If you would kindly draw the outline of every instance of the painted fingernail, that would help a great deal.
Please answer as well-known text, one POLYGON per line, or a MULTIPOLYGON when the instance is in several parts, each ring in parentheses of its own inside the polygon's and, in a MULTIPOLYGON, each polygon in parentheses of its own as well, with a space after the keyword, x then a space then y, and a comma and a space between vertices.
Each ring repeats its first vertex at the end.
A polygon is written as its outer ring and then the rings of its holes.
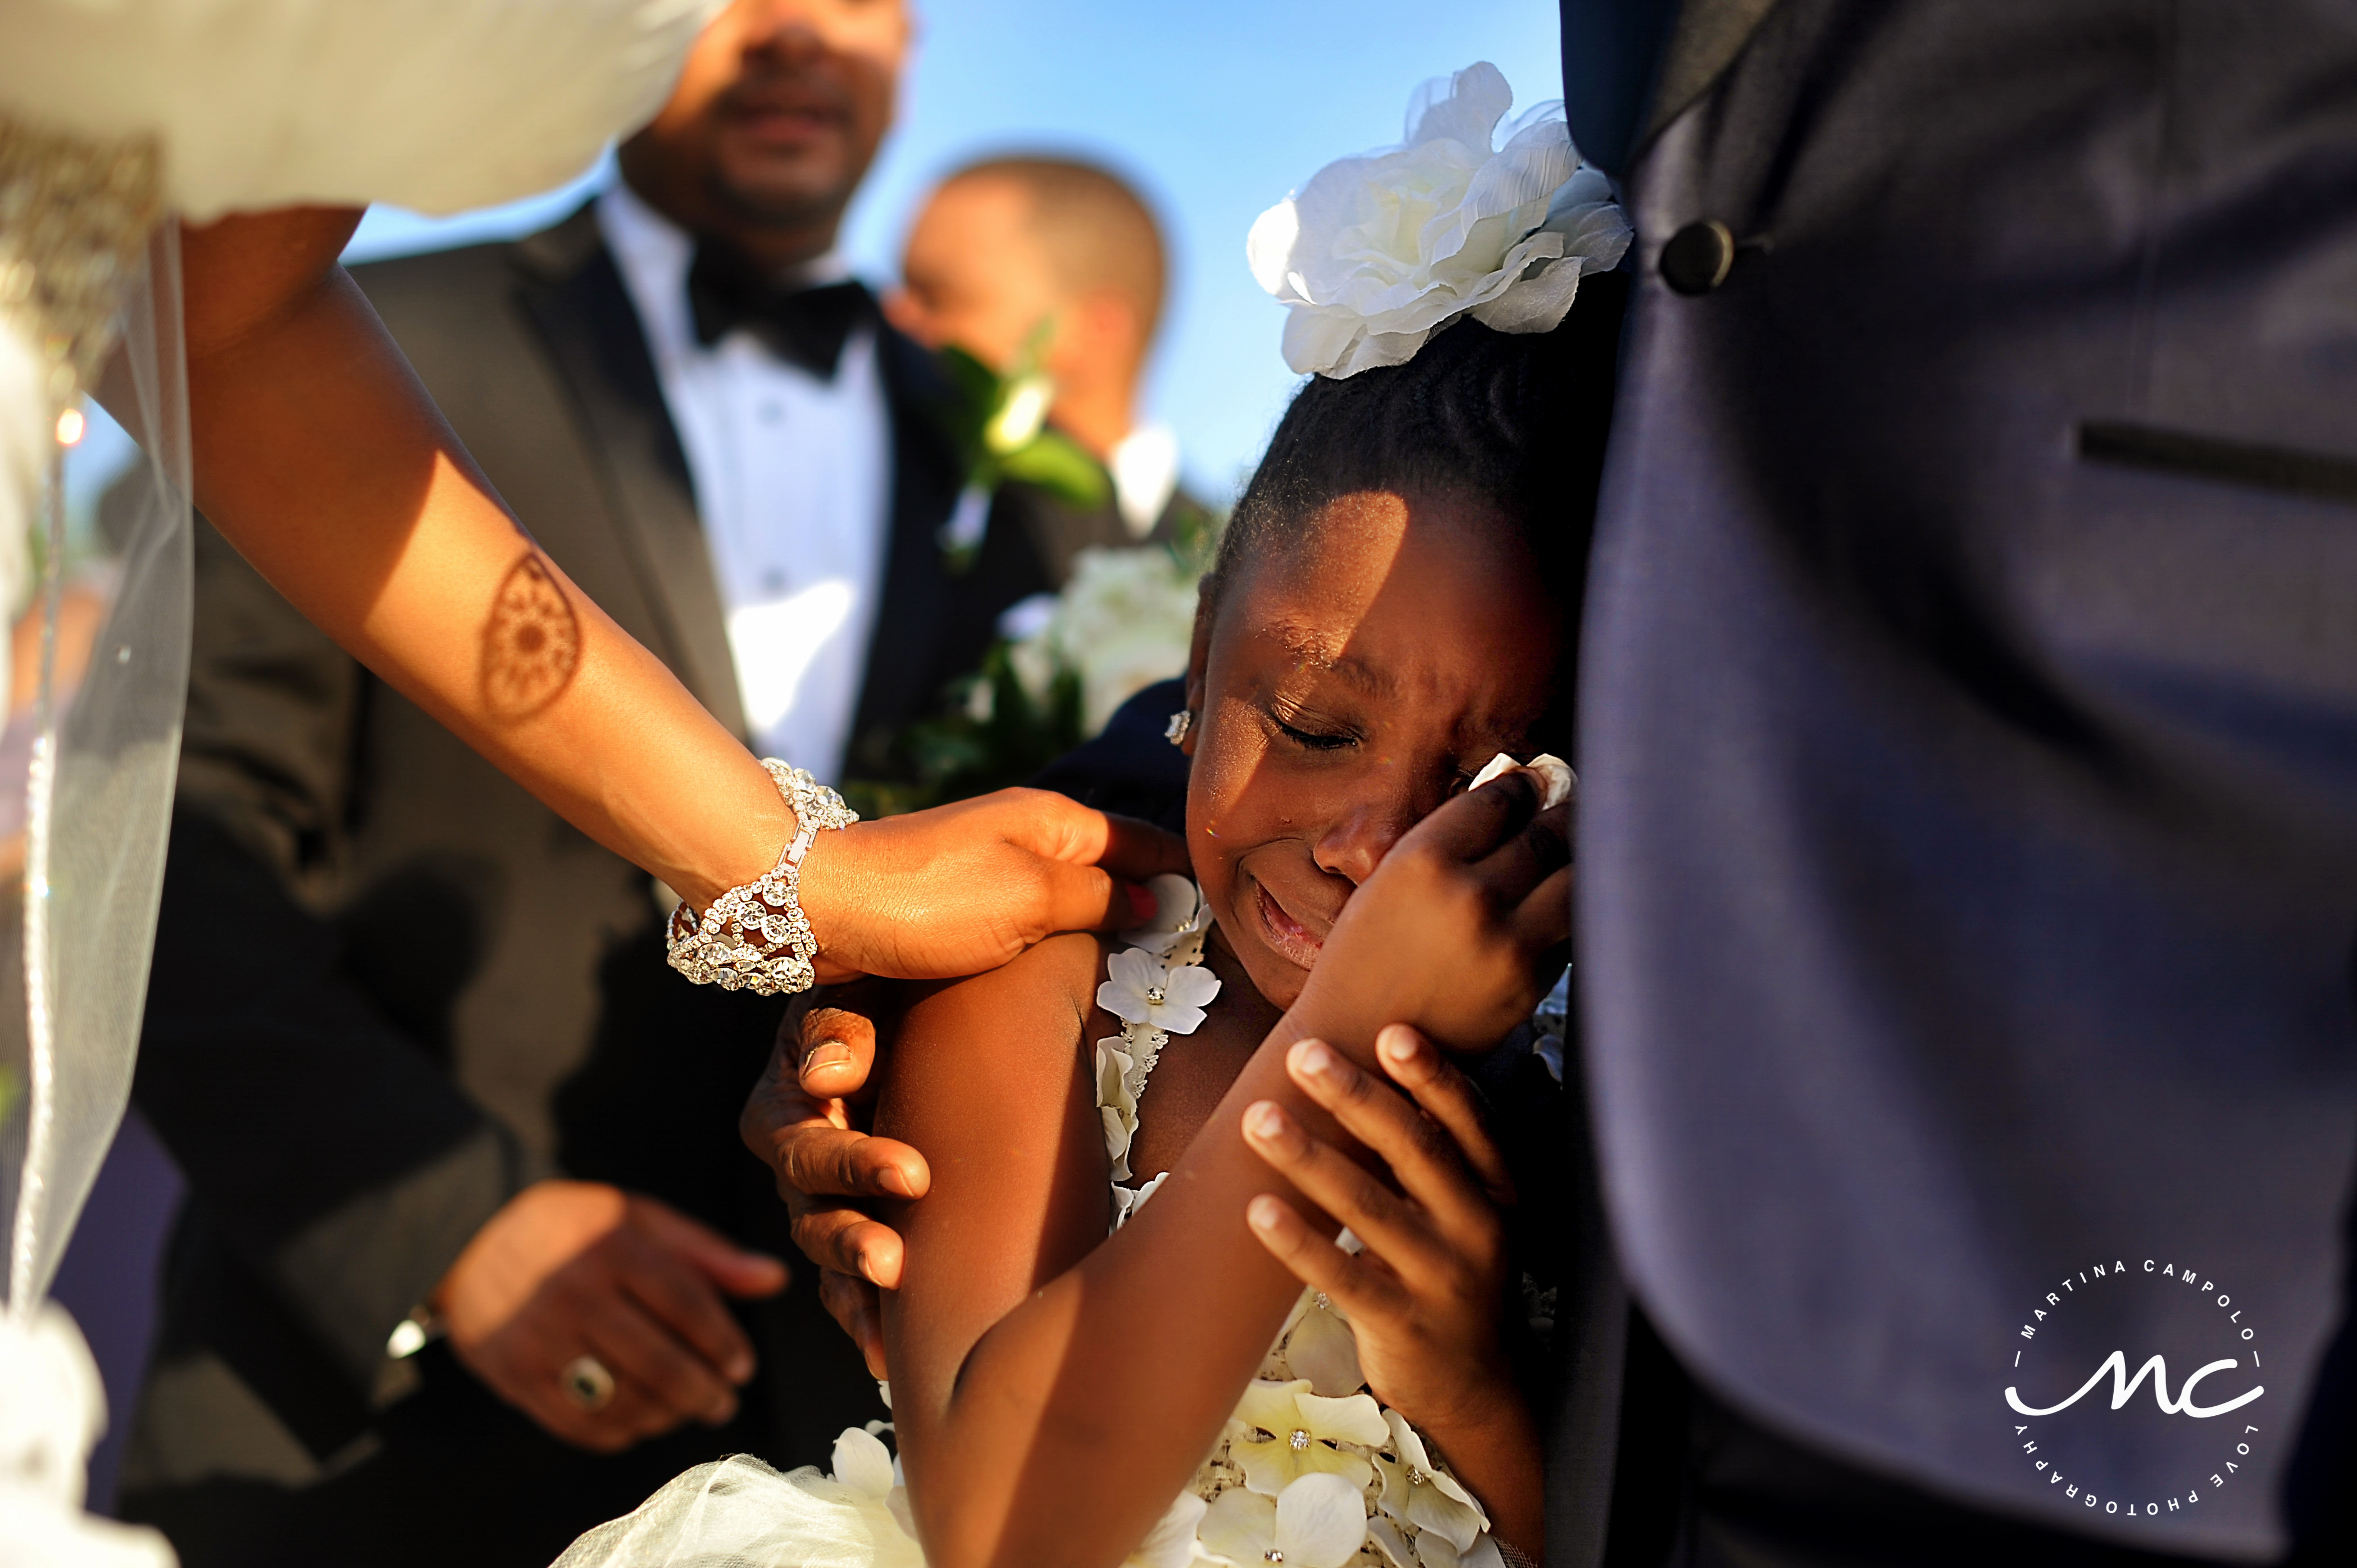
POLYGON ((1281 1111, 1274 1102, 1264 1101, 1248 1107, 1244 1116, 1244 1126, 1249 1134, 1261 1140, 1274 1140, 1285 1131, 1285 1119, 1281 1111))
POLYGON ((1273 1231, 1282 1221, 1282 1206, 1276 1198, 1268 1195, 1260 1195, 1251 1200, 1247 1208, 1247 1221, 1254 1230, 1262 1231, 1273 1231))
POLYGON ((1132 884, 1124 886, 1135 918, 1141 923, 1150 922, 1157 913, 1158 904, 1154 895, 1144 886, 1132 884))

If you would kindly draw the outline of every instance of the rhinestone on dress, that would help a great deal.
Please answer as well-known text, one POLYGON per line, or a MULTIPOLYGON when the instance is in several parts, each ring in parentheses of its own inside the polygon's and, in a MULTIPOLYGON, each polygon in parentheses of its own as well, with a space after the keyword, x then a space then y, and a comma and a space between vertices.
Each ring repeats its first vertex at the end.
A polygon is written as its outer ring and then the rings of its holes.
POLYGON ((1413 1487, 1419 1487, 1426 1484, 1429 1477, 1419 1467, 1410 1466, 1408 1472, 1409 1484, 1413 1487))
POLYGON ((1285 1560, 1284 1554, 1281 1550, 1273 1547, 1264 1551, 1264 1561, 1272 1563, 1283 1563, 1285 1560))
POLYGON ((1290 1448, 1297 1452, 1306 1451, 1311 1441, 1311 1434, 1305 1429, 1296 1428, 1289 1434, 1288 1442, 1290 1448))
POLYGON ((1148 988, 1146 993, 1146 999, 1151 1005, 1161 1005, 1166 999, 1166 990, 1162 987, 1157 986, 1148 988))

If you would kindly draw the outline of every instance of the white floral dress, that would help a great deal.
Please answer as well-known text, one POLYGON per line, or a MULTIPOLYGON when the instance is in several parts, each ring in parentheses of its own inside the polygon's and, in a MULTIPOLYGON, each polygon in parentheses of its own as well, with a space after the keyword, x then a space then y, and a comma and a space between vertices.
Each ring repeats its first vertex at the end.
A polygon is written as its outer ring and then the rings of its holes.
MULTIPOLYGON (((1213 1451, 1123 1568, 1189 1568, 1197 1563, 1239 1568, 1506 1568, 1481 1508, 1405 1419, 1366 1391, 1350 1325, 1319 1293, 1304 1290, 1213 1451)), ((782 1475, 747 1455, 700 1466, 674 1480, 633 1513, 585 1534, 555 1568, 638 1568, 706 1558, 770 1568, 923 1568, 900 1467, 880 1438, 890 1427, 879 1421, 838 1437, 828 1475, 811 1466, 782 1475)), ((1155 878, 1157 917, 1110 958, 1097 1001, 1125 1026, 1096 1044, 1096 1088, 1113 1174, 1111 1228, 1116 1230, 1159 1188, 1168 1172, 1131 1187, 1130 1153, 1138 1126, 1138 1101, 1171 1036, 1193 1033, 1221 986, 1200 960, 1210 921, 1195 884, 1178 875, 1155 878)))

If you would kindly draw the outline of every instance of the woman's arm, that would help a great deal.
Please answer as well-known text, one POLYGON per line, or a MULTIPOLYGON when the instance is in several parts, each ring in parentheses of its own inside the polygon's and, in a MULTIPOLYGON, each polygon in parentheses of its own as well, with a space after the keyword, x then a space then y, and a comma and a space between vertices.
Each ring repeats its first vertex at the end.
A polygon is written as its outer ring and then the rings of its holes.
MULTIPOLYGON (((524 534, 450 430, 363 297, 335 261, 360 216, 350 209, 302 209, 244 217, 183 232, 188 362, 198 506, 279 591, 361 660, 592 837, 661 877, 697 907, 770 869, 792 830, 792 815, 755 759, 650 655, 585 597, 524 534)), ((1096 863, 1135 876, 1184 863, 1169 839, 1037 792, 1010 793, 822 837, 808 857, 803 903, 823 943, 822 973, 959 974, 1003 961, 1044 932, 1127 921, 1136 907, 1096 863)))
POLYGON ((360 214, 326 209, 230 220, 183 234, 190 413, 199 508, 277 589, 373 670, 565 815, 700 903, 769 869, 791 830, 792 815, 758 764, 661 665, 577 591, 515 522, 440 414, 337 257, 360 214))

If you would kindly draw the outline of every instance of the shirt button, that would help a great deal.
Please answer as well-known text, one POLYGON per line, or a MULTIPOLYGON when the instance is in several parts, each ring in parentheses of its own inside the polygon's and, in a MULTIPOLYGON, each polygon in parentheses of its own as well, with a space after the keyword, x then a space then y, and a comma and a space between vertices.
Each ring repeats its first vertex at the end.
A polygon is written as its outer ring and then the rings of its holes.
POLYGON ((1718 220, 1706 219, 1690 222, 1677 231, 1663 247, 1658 263, 1662 277, 1671 289, 1684 295, 1699 295, 1713 291, 1727 280, 1736 254, 1736 240, 1727 226, 1718 220))

